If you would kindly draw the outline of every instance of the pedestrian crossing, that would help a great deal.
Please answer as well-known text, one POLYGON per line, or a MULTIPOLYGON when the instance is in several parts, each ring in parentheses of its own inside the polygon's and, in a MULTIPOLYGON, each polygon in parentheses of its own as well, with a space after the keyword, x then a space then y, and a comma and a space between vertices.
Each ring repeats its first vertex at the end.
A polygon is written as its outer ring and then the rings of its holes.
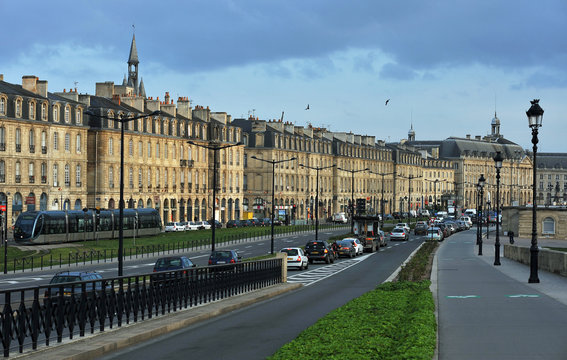
POLYGON ((300 283, 305 286, 309 286, 317 282, 325 279, 358 264, 362 261, 367 259, 373 254, 367 254, 359 257, 354 258, 345 260, 338 261, 333 264, 319 267, 313 270, 309 270, 296 274, 290 276, 288 271, 288 283, 300 283))

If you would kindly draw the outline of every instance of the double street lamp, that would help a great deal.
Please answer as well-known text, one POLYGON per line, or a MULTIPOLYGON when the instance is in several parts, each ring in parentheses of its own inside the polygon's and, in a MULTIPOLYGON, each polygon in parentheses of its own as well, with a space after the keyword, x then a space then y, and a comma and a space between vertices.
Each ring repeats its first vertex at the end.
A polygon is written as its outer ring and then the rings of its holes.
POLYGON ((291 157, 293 158, 278 161, 274 160, 267 160, 259 158, 255 156, 251 156, 251 158, 260 161, 272 164, 272 195, 271 226, 271 254, 275 253, 274 252, 274 225, 275 203, 275 164, 292 161, 296 160, 296 157, 291 157))
POLYGON ((354 174, 360 172, 367 171, 371 170, 368 168, 357 170, 352 170, 344 169, 339 167, 338 170, 340 170, 351 173, 352 178, 351 185, 351 206, 352 211, 351 216, 351 233, 355 232, 354 231, 354 209, 355 211, 354 204, 354 174))
POLYGON ((503 159, 501 152, 497 150, 495 157, 493 158, 495 163, 496 173, 496 218, 495 216, 496 221, 495 250, 495 256, 494 265, 501 265, 500 260, 500 250, 499 227, 499 221, 500 199, 499 187, 500 185, 500 171, 502 167, 503 159))
POLYGON ((384 177, 388 175, 392 175, 395 173, 376 173, 369 171, 372 173, 376 175, 378 175, 382 177, 381 186, 381 198, 380 202, 381 206, 381 228, 383 228, 384 224, 384 177))
POLYGON ((104 115, 100 115, 90 110, 83 112, 90 116, 116 121, 121 123, 120 159, 120 188, 119 211, 119 237, 118 260, 118 276, 123 276, 123 262, 124 258, 123 239, 123 222, 124 214, 123 216, 124 204, 124 127, 125 123, 142 118, 157 116, 161 115, 161 111, 155 111, 151 113, 132 117, 124 117, 121 115, 118 117, 109 117, 104 115))
POLYGON ((319 186, 318 175, 320 170, 323 170, 331 168, 336 167, 336 165, 332 165, 324 167, 313 167, 308 165, 300 164, 298 165, 300 166, 309 169, 316 170, 316 187, 315 208, 315 238, 316 242, 318 239, 318 216, 319 194, 319 186))
POLYGON ((212 230, 211 251, 215 251, 215 241, 216 219, 216 199, 217 177, 217 154, 219 150, 226 149, 231 147, 243 145, 244 144, 240 142, 233 144, 221 145, 217 142, 213 141, 209 142, 209 145, 200 144, 190 140, 186 143, 207 149, 213 151, 213 190, 212 213, 212 221, 211 228, 212 230))
POLYGON ((539 99, 535 99, 531 101, 531 106, 526 113, 529 122, 529 126, 532 130, 533 158, 533 185, 532 189, 533 193, 532 208, 532 231, 530 253, 530 272, 529 283, 539 283, 538 272, 538 258, 539 252, 537 244, 537 212, 536 181, 536 159, 538 139, 538 130, 542 125, 542 121, 544 110, 539 105, 539 99))

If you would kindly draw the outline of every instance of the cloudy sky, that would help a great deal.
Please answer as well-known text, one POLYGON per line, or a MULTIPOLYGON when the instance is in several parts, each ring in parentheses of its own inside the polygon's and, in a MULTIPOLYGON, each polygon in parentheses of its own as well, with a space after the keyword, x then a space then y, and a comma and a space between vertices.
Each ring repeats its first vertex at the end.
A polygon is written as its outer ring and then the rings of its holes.
POLYGON ((358 0, 343 1, 329 0, 258 0, 138 1, 120 0, 18 1, 0 0, 3 34, 0 55, 0 71, 7 82, 20 83, 22 75, 34 75, 49 82, 49 92, 62 91, 76 86, 79 92, 95 94, 95 82, 111 81, 120 84, 126 72, 130 44, 134 30, 140 62, 139 69, 148 96, 163 98, 167 90, 174 99, 186 95, 197 105, 209 106, 213 111, 224 111, 236 118, 252 114, 262 119, 279 119, 284 111, 284 121, 367 135, 390 141, 405 139, 412 122, 418 140, 443 139, 450 136, 487 135, 495 110, 501 122, 501 134, 525 148, 531 148, 531 134, 525 113, 532 99, 539 98, 545 112, 538 150, 548 152, 567 152, 564 142, 567 126, 567 1, 487 0, 358 0))

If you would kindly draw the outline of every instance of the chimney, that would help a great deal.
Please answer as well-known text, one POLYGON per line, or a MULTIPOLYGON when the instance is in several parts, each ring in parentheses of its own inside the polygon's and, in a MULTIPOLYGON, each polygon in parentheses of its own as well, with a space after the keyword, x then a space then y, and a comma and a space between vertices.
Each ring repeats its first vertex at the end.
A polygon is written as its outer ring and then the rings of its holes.
POLYGON ((481 140, 481 136, 480 135, 476 135, 475 138, 475 140, 481 140))
POLYGON ((471 135, 470 134, 466 134, 466 139, 470 139, 471 137, 471 135))
POLYGON ((48 81, 46 80, 38 80, 37 83, 37 94, 45 98, 47 98, 48 94, 48 81))
POLYGON ((120 100, 120 95, 118 94, 113 94, 112 97, 112 101, 117 104, 120 105, 121 99, 120 100))
POLYGON ((169 104, 170 97, 169 92, 166 92, 165 95, 164 100, 165 104, 169 104))
POLYGON ((4 74, 0 74, 0 81, 4 81, 4 74))
POLYGON ((37 82, 38 78, 36 76, 32 75, 25 75, 27 76, 22 76, 22 87, 26 90, 34 93, 37 94, 37 82))

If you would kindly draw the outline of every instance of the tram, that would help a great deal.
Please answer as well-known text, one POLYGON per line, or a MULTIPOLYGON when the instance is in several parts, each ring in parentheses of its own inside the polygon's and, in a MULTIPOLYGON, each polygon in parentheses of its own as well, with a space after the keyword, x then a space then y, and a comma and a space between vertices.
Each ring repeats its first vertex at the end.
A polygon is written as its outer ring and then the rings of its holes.
MULTIPOLYGON (((51 244, 102 239, 117 239, 119 235, 119 209, 108 210, 83 209, 85 210, 55 211, 34 211, 24 212, 19 215, 14 226, 14 240, 20 244, 51 244)), ((150 208, 140 208, 136 209, 123 209, 123 238, 157 235, 162 229, 162 222, 157 210, 150 208)))

